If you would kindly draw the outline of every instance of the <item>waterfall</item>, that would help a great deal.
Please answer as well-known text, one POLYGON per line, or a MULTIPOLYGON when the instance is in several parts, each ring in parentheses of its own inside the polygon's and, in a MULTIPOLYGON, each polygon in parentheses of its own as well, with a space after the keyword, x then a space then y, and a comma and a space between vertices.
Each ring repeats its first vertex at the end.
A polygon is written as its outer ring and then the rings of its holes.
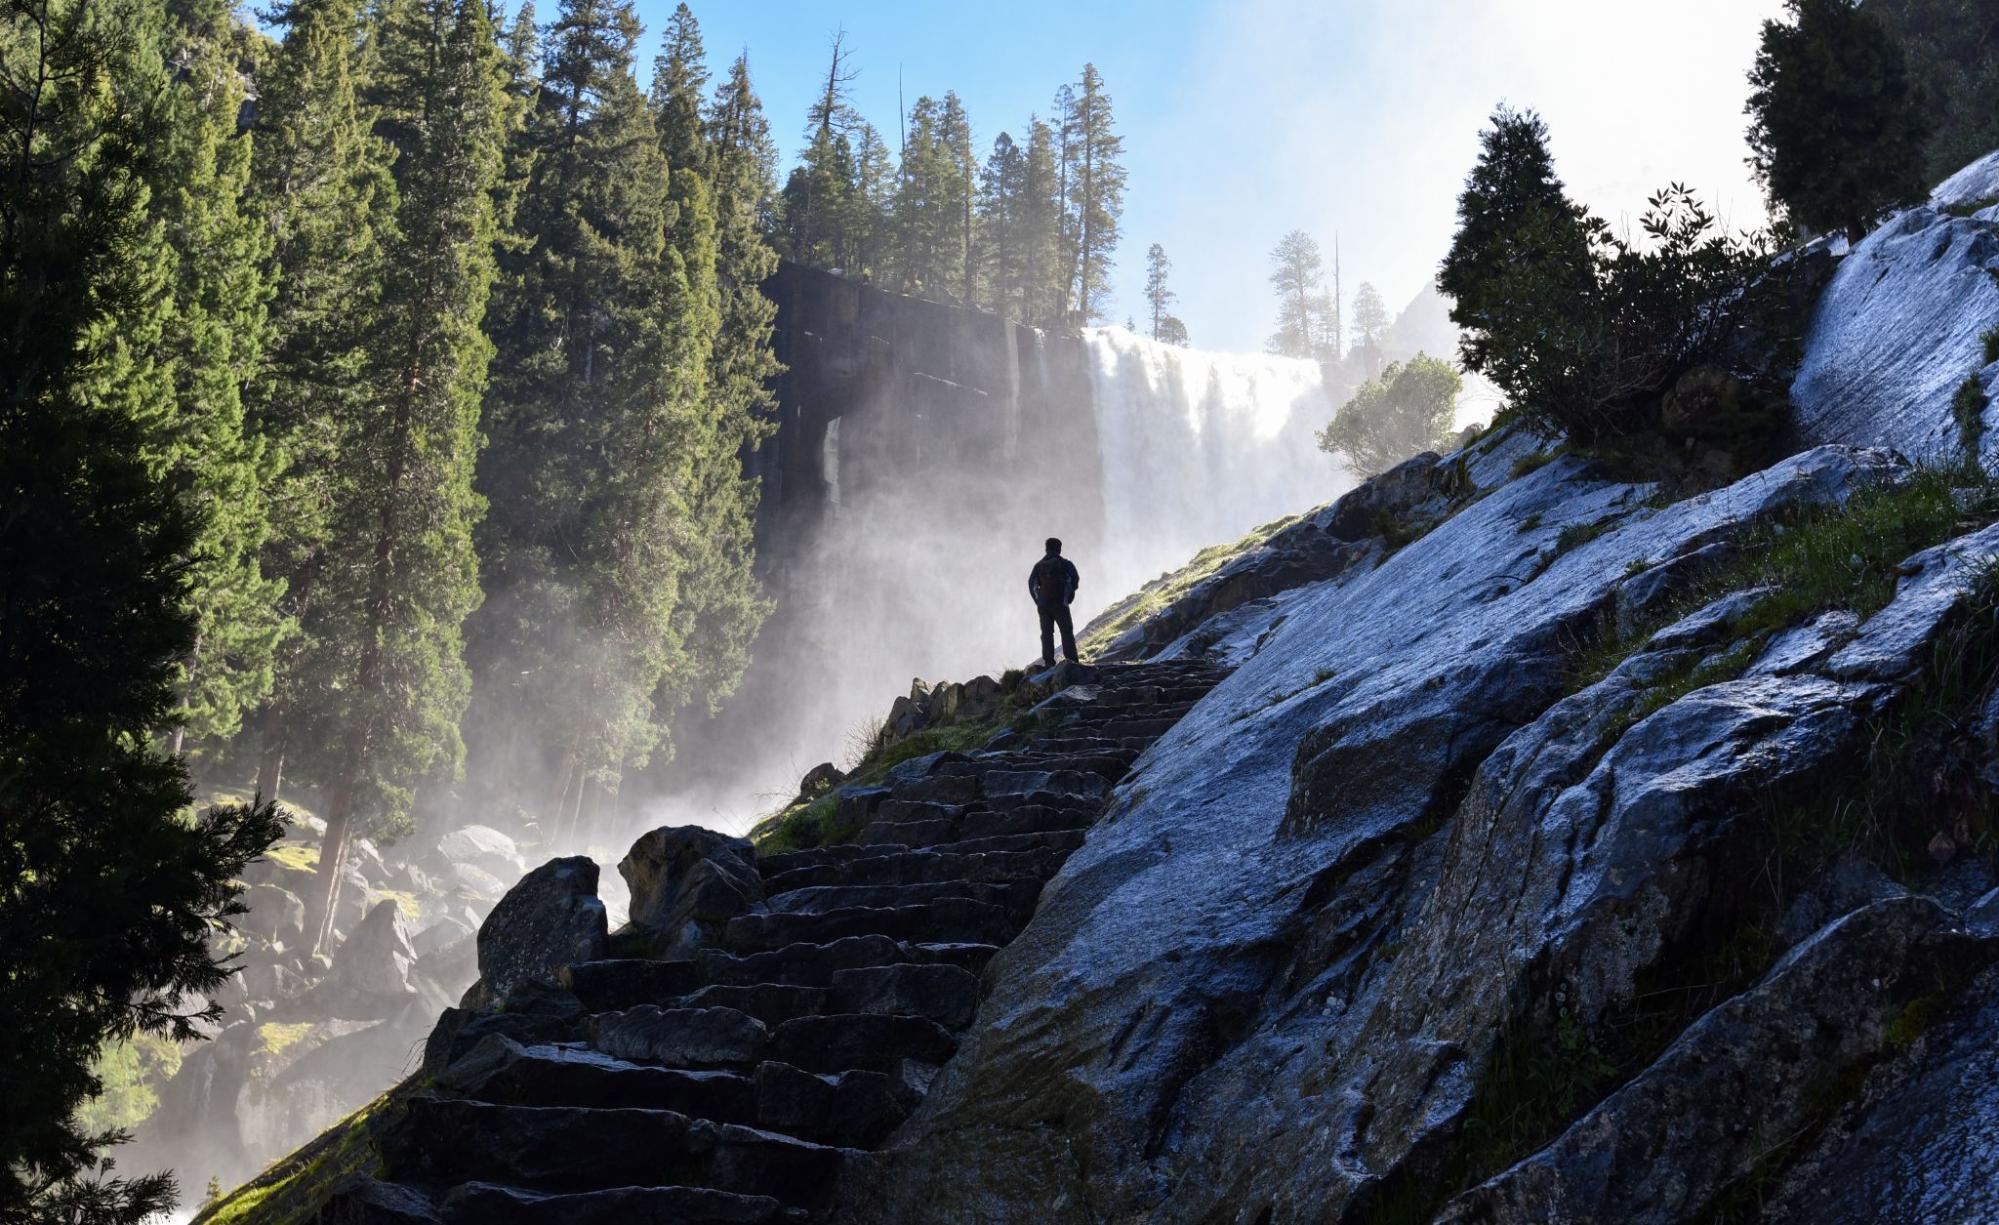
POLYGON ((1155 342, 1118 327, 1087 331, 1105 518, 1099 578, 1088 606, 1091 613, 1160 573, 1178 567, 1203 547, 1235 539, 1256 526, 1329 501, 1354 483, 1343 462, 1317 449, 1314 433, 1331 419, 1336 405, 1318 362, 1269 355, 1204 352, 1155 342))
POLYGON ((767 589, 779 608, 757 643, 741 688, 715 723, 685 731, 677 790, 643 814, 646 825, 692 820, 738 831, 782 802, 813 763, 846 758, 856 738, 913 679, 963 679, 1027 665, 1036 654, 1037 628, 1024 581, 1046 535, 1061 536, 1084 578, 1075 607, 1076 626, 1207 546, 1233 541, 1258 525, 1329 502, 1353 483, 1343 462, 1317 449, 1313 433, 1331 418, 1338 388, 1327 388, 1318 363, 1259 354, 1214 353, 1159 344, 1120 328, 1088 328, 1081 337, 1044 334, 996 318, 867 291, 856 336, 833 341, 803 318, 787 324, 814 344, 791 349, 785 432, 798 458, 783 482, 791 497, 774 502, 759 537, 767 589))

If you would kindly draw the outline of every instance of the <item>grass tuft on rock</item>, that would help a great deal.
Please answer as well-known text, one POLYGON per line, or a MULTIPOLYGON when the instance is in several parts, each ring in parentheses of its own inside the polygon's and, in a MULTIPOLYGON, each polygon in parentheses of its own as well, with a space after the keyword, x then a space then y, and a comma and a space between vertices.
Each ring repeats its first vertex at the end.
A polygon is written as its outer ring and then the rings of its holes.
MULTIPOLYGON (((1973 373, 1962 382, 1954 396, 1951 409, 1953 419, 1958 429, 1960 444, 1968 462, 1976 463, 1985 429, 1984 413, 1989 401, 1979 375, 1973 373)), ((1992 340, 1999 332, 1987 335, 1988 352, 1992 340)))
POLYGON ((224 1197, 204 1207, 193 1219, 193 1225, 307 1225, 315 1220, 334 1186, 351 1175, 378 1173, 380 1164, 371 1136, 372 1125, 400 1106, 418 1083, 413 1079, 398 1084, 224 1197))
POLYGON ((1999 480, 1968 464, 1963 467, 1922 469, 1900 484, 1873 486, 1856 492, 1844 506, 1795 507, 1746 533, 1734 562, 1693 583, 1670 607, 1621 633, 1607 620, 1594 640, 1575 651, 1570 692, 1595 684, 1645 645, 1656 631, 1728 593, 1762 587, 1768 589, 1735 624, 1735 641, 1759 645, 1775 633, 1802 623, 1819 613, 1844 609, 1865 620, 1892 600, 1905 561, 1912 555, 1999 520, 1999 480))
POLYGON ((1181 567, 1153 579, 1094 618, 1079 635, 1079 651, 1086 659, 1106 648, 1122 634, 1178 601, 1197 585, 1230 562, 1260 546, 1280 532, 1302 520, 1303 515, 1291 515, 1260 526, 1232 542, 1206 547, 1181 567))

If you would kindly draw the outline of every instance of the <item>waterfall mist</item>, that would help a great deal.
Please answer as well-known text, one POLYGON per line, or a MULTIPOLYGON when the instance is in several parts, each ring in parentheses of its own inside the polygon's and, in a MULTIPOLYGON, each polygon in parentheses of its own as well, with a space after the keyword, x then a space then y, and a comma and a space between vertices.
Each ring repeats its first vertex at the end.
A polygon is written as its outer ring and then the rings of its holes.
POLYGON ((1319 363, 1257 354, 1221 354, 1160 344, 1120 328, 1087 329, 1080 337, 1048 337, 988 315, 883 295, 863 287, 808 283, 780 301, 791 314, 779 329, 788 341, 783 453, 765 467, 769 516, 760 542, 768 592, 779 603, 740 690, 716 719, 683 733, 671 791, 634 811, 628 835, 655 824, 695 822, 739 832, 789 799, 802 772, 821 760, 849 763, 858 741, 912 680, 959 680, 1027 665, 1038 655, 1037 628, 1024 583, 1045 536, 1059 536, 1082 574, 1076 624, 1210 544, 1232 540, 1262 523, 1329 501, 1353 483, 1343 462, 1316 449, 1312 433, 1330 419, 1341 388, 1328 388, 1319 363))

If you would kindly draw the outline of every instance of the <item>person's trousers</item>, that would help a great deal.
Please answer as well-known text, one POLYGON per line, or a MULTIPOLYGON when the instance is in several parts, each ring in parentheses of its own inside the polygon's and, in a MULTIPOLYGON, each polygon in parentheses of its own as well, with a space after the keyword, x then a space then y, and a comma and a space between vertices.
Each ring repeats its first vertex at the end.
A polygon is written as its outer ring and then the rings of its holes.
POLYGON ((1052 665, 1054 661, 1054 629, 1059 625, 1064 657, 1074 663, 1078 658, 1070 609, 1066 604, 1037 605, 1039 613, 1041 645, 1041 657, 1044 664, 1052 665))

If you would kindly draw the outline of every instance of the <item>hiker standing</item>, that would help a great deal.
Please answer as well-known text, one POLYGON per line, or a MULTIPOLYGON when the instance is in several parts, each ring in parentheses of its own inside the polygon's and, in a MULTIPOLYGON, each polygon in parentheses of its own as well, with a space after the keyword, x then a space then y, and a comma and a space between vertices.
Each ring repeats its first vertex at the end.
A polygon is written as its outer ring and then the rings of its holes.
POLYGON ((1054 661, 1053 630, 1059 625, 1064 658, 1075 663, 1078 658, 1069 606, 1079 585, 1079 576, 1076 567, 1061 555, 1062 541, 1051 537, 1045 543, 1045 555, 1030 571, 1028 587, 1039 613, 1042 667, 1053 667, 1054 661))

